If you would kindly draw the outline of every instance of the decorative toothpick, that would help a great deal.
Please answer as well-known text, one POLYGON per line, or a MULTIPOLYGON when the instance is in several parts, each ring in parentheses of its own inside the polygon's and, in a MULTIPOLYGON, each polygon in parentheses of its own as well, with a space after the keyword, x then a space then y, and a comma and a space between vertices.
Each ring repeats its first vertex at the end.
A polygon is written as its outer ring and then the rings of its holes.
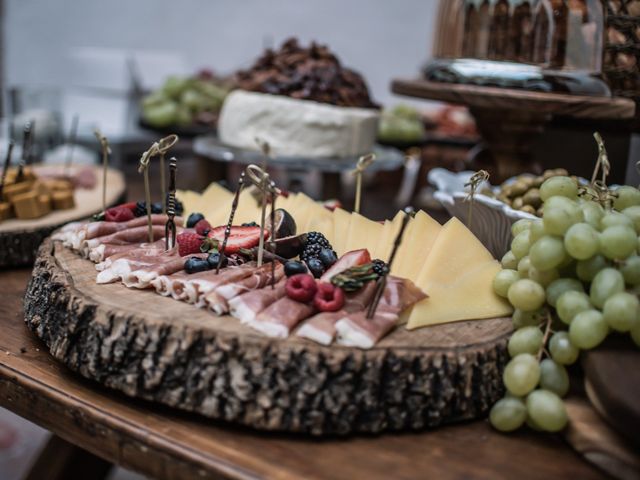
POLYGON ((467 222, 470 229, 472 226, 472 220, 473 208, 475 200, 475 195, 478 188, 483 182, 488 181, 489 177, 489 173, 485 170, 480 170, 472 175, 469 180, 464 186, 470 188, 470 191, 468 195, 464 200, 469 202, 468 215, 467 222))
POLYGON ((240 176, 236 190, 234 196, 231 207, 231 209, 226 227, 225 228, 224 236, 222 245, 219 251, 220 256, 220 260, 217 265, 216 270, 216 274, 218 274, 221 266, 223 257, 230 234, 233 221, 239 202, 239 198, 241 191, 244 186, 245 171, 243 171, 240 176))
POLYGON ((405 215, 403 219, 402 224, 394 241, 393 247, 387 264, 387 272, 380 276, 377 281, 376 288, 372 301, 369 306, 366 317, 368 319, 373 318, 378 305, 381 299, 385 289, 387 276, 391 270, 392 265, 399 247, 402 242, 403 236, 407 225, 409 221, 415 214, 415 210, 411 207, 404 208, 405 215))
POLYGON ((165 165, 165 156, 168 150, 176 144, 178 140, 178 135, 172 134, 168 136, 161 139, 157 144, 157 150, 160 157, 160 170, 161 187, 162 201, 162 213, 166 214, 167 210, 166 205, 167 200, 166 197, 165 165))
POLYGON ((611 167, 610 163, 604 142, 599 132, 594 132, 594 137, 598 146, 598 156, 589 186, 579 186, 579 192, 580 194, 600 203, 604 207, 609 208, 614 200, 617 196, 616 192, 612 192, 608 187, 606 183, 611 167), (598 174, 600 174, 600 178, 598 180, 598 174))
POLYGON ((257 266, 261 267, 263 262, 264 248, 264 238, 266 214, 267 197, 271 181, 267 172, 256 165, 247 165, 246 172, 248 178, 261 192, 261 211, 260 236, 258 249, 257 266))
POLYGON ((106 211, 107 207, 106 197, 107 181, 107 175, 109 156, 112 153, 107 139, 98 129, 94 129, 94 134, 100 144, 102 153, 103 173, 103 188, 102 197, 103 211, 106 211))
POLYGON ((7 174, 11 163, 11 159, 14 146, 14 141, 10 139, 7 152, 4 163, 4 166, 1 179, 0 180, 0 201, 4 200, 3 192, 7 174))
MULTIPOLYGON (((271 182, 270 188, 271 194, 271 208, 270 221, 271 225, 270 242, 270 251, 273 257, 275 255, 276 249, 276 234, 277 230, 275 227, 275 206, 277 195, 274 182, 271 182)), ((273 290, 275 287, 275 257, 271 258, 271 289, 273 290)))
POLYGON ((77 134, 79 119, 79 115, 75 114, 73 117, 69 136, 67 140, 68 149, 67 150, 67 155, 65 161, 65 169, 64 167, 65 176, 69 177, 70 173, 70 169, 72 162, 75 145, 77 138, 77 134))
POLYGON ((360 157, 355 168, 352 173, 356 176, 356 188, 355 197, 354 212, 360 213, 361 200, 362 184, 362 177, 365 170, 372 164, 375 159, 375 154, 371 153, 360 157))
POLYGON ((29 159, 32 142, 33 122, 27 122, 24 127, 23 136, 23 145, 21 159, 19 163, 17 175, 17 181, 22 181, 24 178, 24 169, 27 164, 29 159))
POLYGON ((606 185, 606 180, 608 175, 610 171, 611 166, 603 139, 599 132, 595 132, 593 134, 598 146, 598 157, 592 176, 590 184, 594 185, 597 180, 598 173, 601 171, 601 177, 600 181, 606 185))
POLYGON ((260 137, 255 137, 255 140, 263 155, 263 160, 261 168, 266 171, 267 169, 268 163, 271 156, 271 148, 269 143, 265 140, 260 137))
POLYGON ((165 227, 165 241, 166 249, 168 250, 174 247, 176 243, 176 228, 174 219, 175 217, 175 209, 176 201, 175 197, 176 193, 176 181, 177 161, 175 157, 172 157, 169 162, 169 190, 167 202, 168 203, 167 214, 168 218, 165 227))

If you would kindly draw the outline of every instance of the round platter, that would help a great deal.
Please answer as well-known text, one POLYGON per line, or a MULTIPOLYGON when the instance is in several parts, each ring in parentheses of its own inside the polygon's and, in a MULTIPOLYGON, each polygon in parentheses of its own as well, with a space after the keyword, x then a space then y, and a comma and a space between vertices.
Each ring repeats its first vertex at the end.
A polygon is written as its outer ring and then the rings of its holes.
POLYGON ((208 312, 148 291, 130 290, 119 284, 96 285, 94 265, 49 239, 42 244, 24 300, 25 320, 29 328, 44 341, 52 355, 71 369, 106 386, 136 397, 261 429, 302 432, 318 435, 421 429, 482 416, 503 393, 501 376, 508 357, 506 346, 512 328, 510 318, 504 318, 442 325, 409 332, 401 326, 368 351, 339 346, 324 347, 295 337, 280 341, 259 335, 231 317, 217 317, 208 312))
MULTIPOLYGON (((31 220, 10 219, 0 222, 0 267, 17 267, 33 264, 40 244, 53 231, 64 224, 86 218, 102 210, 102 167, 94 166, 96 178, 96 186, 92 189, 83 189, 77 188, 74 193, 76 206, 72 209, 56 210, 40 218, 31 220)), ((124 177, 118 170, 108 169, 107 174, 107 189, 106 202, 109 207, 124 199, 126 188, 124 177)), ((34 171, 38 172, 38 165, 34 165, 34 171)))

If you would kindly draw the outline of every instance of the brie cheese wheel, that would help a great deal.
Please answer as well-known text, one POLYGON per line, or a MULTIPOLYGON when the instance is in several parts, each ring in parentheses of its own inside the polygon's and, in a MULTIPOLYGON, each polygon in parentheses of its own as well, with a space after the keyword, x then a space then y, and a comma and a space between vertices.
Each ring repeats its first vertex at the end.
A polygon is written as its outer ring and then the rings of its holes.
POLYGON ((284 96, 237 90, 229 94, 226 98, 220 114, 218 129, 220 140, 230 146, 253 150, 259 150, 256 138, 268 142, 273 154, 280 156, 326 157, 342 157, 362 155, 370 152, 377 136, 379 112, 373 109, 342 107, 305 100, 296 99, 284 96))

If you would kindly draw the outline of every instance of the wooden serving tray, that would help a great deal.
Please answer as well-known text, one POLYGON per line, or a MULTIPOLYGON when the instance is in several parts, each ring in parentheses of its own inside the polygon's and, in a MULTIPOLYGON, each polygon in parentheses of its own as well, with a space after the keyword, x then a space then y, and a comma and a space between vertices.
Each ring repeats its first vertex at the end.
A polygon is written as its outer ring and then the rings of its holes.
MULTIPOLYGON (((102 211, 102 167, 93 166, 97 178, 96 186, 92 189, 83 189, 77 188, 74 193, 75 199, 75 207, 71 209, 55 210, 41 218, 30 220, 10 219, 0 222, 0 267, 16 267, 34 264, 39 244, 54 230, 67 223, 84 219, 102 211)), ((126 188, 124 177, 118 170, 108 169, 107 174, 107 191, 106 200, 109 207, 124 199, 126 188)), ((32 166, 37 174, 38 165, 32 166)))
POLYGON ((242 325, 231 316, 218 317, 202 309, 148 291, 130 290, 119 284, 97 285, 94 265, 49 239, 42 244, 24 300, 25 319, 29 328, 45 342, 54 357, 83 376, 132 396, 260 429, 293 431, 319 435, 392 430, 415 430, 482 416, 503 393, 502 372, 508 358, 507 341, 512 329, 510 318, 455 323, 412 331, 399 327, 370 351, 338 346, 325 347, 297 337, 282 340, 267 338, 242 325))

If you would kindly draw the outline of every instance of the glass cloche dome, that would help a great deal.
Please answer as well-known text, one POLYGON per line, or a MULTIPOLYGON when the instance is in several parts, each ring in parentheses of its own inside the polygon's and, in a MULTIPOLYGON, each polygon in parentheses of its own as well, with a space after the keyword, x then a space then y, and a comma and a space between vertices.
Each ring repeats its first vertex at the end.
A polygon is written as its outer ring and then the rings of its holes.
POLYGON ((439 10, 433 60, 424 68, 427 80, 525 89, 530 90, 595 95, 611 95, 608 87, 600 77, 603 53, 604 12, 601 0, 441 0, 439 10))

